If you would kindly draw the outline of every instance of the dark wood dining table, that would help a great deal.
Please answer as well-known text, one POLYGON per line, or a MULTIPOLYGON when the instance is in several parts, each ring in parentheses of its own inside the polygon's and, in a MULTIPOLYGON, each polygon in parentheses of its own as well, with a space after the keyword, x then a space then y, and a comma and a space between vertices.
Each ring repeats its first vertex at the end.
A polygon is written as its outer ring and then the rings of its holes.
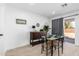
MULTIPOLYGON (((59 48, 61 47, 62 48, 62 54, 63 52, 63 48, 64 36, 58 36, 60 37, 55 37, 47 38, 47 40, 51 42, 51 48, 50 46, 51 50, 50 48, 51 52, 51 56, 53 56, 53 54, 54 42, 57 41, 58 46, 57 50, 58 48, 58 56, 60 55, 60 51, 59 48), (61 41, 61 46, 59 44, 60 44, 61 41)), ((47 44, 47 46, 48 46, 48 45, 47 44)), ((47 51, 46 52, 47 54, 47 51)))

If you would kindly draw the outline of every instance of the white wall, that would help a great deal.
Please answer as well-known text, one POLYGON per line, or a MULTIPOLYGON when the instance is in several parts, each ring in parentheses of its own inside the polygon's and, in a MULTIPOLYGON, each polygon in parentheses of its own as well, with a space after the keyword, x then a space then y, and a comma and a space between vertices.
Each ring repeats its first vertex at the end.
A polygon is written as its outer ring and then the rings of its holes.
POLYGON ((7 50, 15 48, 20 46, 29 44, 30 42, 29 43, 30 39, 30 31, 32 31, 32 27, 31 29, 32 25, 35 25, 36 23, 40 23, 40 28, 38 29, 37 27, 37 31, 38 30, 43 27, 44 24, 48 24, 49 23, 49 19, 45 17, 35 14, 24 11, 19 9, 10 7, 11 6, 6 6, 6 8, 5 13, 6 11, 5 16, 5 50, 7 50), (26 25, 16 24, 16 20, 17 18, 24 19, 28 20, 27 21, 27 24, 26 25))
POLYGON ((5 5, 4 4, 0 4, 0 34, 3 34, 3 36, 0 36, 0 52, 1 54, 4 50, 4 40, 5 42, 4 37, 4 22, 5 10, 5 5))
POLYGON ((79 16, 75 17, 75 19, 76 28, 75 31, 76 29, 75 34, 76 32, 75 37, 75 45, 78 45, 79 47, 79 16))

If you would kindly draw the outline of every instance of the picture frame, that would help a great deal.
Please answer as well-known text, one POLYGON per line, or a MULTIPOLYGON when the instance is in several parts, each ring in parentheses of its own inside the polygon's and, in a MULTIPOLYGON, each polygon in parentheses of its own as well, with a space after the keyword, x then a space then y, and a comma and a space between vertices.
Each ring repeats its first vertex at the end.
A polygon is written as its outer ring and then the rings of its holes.
POLYGON ((16 24, 26 24, 26 20, 24 19, 16 19, 16 24))

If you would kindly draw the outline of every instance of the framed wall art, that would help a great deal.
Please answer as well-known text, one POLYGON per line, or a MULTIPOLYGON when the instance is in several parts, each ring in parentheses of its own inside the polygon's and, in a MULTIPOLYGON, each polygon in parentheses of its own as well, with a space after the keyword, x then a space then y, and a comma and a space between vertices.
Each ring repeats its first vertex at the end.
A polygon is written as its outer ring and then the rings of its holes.
POLYGON ((26 24, 27 21, 24 19, 16 19, 16 24, 26 24))

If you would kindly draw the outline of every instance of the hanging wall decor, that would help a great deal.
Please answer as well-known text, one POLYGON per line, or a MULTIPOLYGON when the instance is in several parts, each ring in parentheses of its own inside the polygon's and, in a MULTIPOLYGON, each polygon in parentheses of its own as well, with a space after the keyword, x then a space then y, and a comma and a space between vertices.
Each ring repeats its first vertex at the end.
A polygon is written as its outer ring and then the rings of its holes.
POLYGON ((24 19, 16 19, 16 24, 26 24, 26 20, 24 19))

